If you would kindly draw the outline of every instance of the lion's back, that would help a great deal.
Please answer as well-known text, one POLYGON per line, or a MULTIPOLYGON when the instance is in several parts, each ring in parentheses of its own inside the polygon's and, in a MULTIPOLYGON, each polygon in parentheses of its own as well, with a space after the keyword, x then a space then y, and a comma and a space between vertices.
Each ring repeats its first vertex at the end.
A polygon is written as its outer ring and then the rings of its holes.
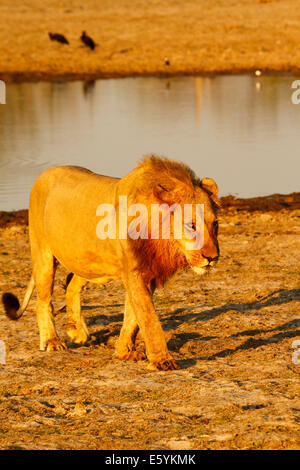
POLYGON ((61 224, 60 217, 71 220, 76 216, 82 215, 89 210, 93 213, 95 209, 100 203, 112 201, 114 197, 115 187, 119 179, 96 174, 89 170, 82 167, 72 166, 56 166, 46 170, 38 177, 33 186, 31 191, 29 211, 29 225, 38 227, 47 223, 52 223, 61 224))
POLYGON ((81 188, 81 192, 85 188, 91 188, 95 187, 99 188, 99 192, 104 190, 108 187, 113 186, 119 179, 98 174, 79 166, 55 166, 44 171, 36 180, 31 190, 30 203, 30 211, 34 210, 34 206, 38 203, 39 206, 45 204, 50 192, 54 192, 61 193, 62 198, 69 196, 78 188, 81 188))

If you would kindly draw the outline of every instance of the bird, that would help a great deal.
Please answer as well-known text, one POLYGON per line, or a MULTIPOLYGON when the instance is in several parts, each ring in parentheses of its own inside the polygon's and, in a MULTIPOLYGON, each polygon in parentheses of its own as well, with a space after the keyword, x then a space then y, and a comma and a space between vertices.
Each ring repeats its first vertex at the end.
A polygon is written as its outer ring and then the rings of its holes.
POLYGON ((170 66, 170 62, 168 58, 166 57, 165 56, 164 61, 166 66, 170 66))
POLYGON ((96 45, 92 38, 87 35, 85 31, 83 31, 80 39, 81 39, 82 42, 92 50, 94 50, 96 45))
POLYGON ((57 33, 53 33, 49 32, 49 36, 51 40, 57 41, 63 44, 69 44, 69 42, 64 35, 57 33))

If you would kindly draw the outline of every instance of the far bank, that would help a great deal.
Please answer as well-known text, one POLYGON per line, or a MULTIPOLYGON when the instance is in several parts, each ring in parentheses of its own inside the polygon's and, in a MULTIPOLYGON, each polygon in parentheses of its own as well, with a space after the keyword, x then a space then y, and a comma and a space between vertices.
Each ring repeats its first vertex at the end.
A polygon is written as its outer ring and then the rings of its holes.
POLYGON ((99 2, 92 0, 56 3, 52 0, 20 2, 12 8, 10 0, 0 0, 1 29, 0 34, 0 78, 4 80, 57 80, 110 78, 134 76, 161 76, 251 73, 258 69, 264 72, 300 74, 300 12, 297 0, 221 0, 217 2, 191 0, 187 2, 166 0, 158 2, 154 0, 120 0, 99 2), (94 50, 83 44, 80 38, 84 29, 97 44, 94 50), (63 34, 70 44, 63 44, 49 39, 49 32, 63 34))

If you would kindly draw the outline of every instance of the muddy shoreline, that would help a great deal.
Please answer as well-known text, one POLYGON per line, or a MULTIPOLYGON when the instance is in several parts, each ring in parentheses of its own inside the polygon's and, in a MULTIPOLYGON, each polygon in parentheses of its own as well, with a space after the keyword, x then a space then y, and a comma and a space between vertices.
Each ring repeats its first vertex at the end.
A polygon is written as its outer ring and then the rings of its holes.
MULTIPOLYGON (((211 72, 202 69, 190 71, 189 70, 173 71, 151 71, 147 72, 125 71, 121 71, 81 73, 80 72, 72 73, 61 73, 41 72, 37 71, 31 72, 0 72, 0 79, 6 83, 28 83, 45 82, 60 83, 76 81, 92 82, 98 80, 146 77, 151 78, 161 78, 190 77, 214 78, 220 76, 254 75, 257 70, 257 67, 240 69, 231 69, 211 72)), ((264 77, 281 77, 285 76, 300 77, 300 67, 289 70, 267 70, 261 67, 259 70, 264 77)))

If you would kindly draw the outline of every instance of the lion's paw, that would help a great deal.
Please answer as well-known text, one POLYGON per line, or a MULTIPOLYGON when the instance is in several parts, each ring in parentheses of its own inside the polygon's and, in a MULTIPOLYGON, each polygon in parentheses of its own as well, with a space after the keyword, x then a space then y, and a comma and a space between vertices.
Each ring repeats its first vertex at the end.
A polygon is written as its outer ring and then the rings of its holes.
POLYGON ((69 328, 67 331, 67 333, 71 341, 76 344, 85 344, 87 341, 89 337, 89 336, 85 328, 69 328))
POLYGON ((147 367, 150 370, 155 371, 159 371, 176 370, 180 368, 178 362, 173 359, 168 359, 168 360, 157 362, 150 362, 147 367))
POLYGON ((135 350, 130 350, 132 351, 127 351, 124 353, 116 353, 116 357, 121 360, 133 361, 137 362, 136 361, 146 360, 146 356, 144 352, 135 350))
POLYGON ((50 338, 52 339, 47 340, 43 346, 40 349, 44 351, 57 351, 66 350, 67 348, 64 342, 62 341, 58 338, 50 338))

